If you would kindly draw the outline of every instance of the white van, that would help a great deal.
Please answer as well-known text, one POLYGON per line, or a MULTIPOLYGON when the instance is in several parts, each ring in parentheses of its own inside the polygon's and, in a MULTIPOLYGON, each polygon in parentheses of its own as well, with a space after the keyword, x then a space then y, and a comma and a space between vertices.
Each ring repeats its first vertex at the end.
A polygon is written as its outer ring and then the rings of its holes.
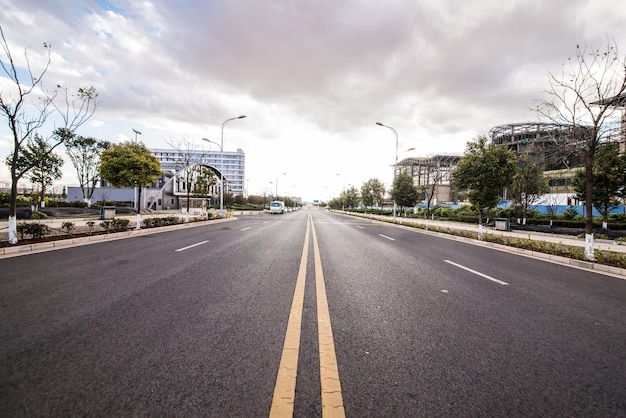
POLYGON ((285 207, 284 202, 280 201, 272 201, 270 204, 270 214, 283 214, 285 211, 285 207))

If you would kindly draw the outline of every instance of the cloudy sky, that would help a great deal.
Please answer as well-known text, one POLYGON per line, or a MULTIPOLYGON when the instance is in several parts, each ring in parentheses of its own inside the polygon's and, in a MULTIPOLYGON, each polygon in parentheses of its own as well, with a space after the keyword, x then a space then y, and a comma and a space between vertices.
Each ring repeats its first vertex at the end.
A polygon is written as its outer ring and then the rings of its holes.
MULTIPOLYGON (((438 154, 462 154, 466 142, 500 124, 538 120, 530 109, 547 87, 548 71, 558 72, 561 64, 574 54, 577 43, 599 46, 610 36, 626 52, 626 8, 617 0, 279 0, 0 0, 0 23, 14 55, 21 56, 26 47, 35 68, 43 56, 43 41, 52 44, 52 64, 45 80, 48 86, 59 84, 70 87, 94 85, 99 93, 100 105, 91 121, 79 129, 78 134, 118 142, 134 138, 132 128, 143 132, 139 139, 151 148, 168 147, 167 142, 190 140, 207 149, 203 136, 219 142, 223 120, 241 115, 248 117, 228 124, 224 132, 224 150, 243 149, 246 155, 246 177, 251 195, 272 191, 278 178, 279 192, 308 199, 328 199, 350 185, 358 187, 374 177, 390 185, 397 151, 393 131, 375 124, 379 121, 398 130, 400 158, 438 154)), ((0 132, 0 156, 3 160, 13 147, 4 119, 0 132)), ((75 184, 72 166, 67 162, 61 184, 75 184)), ((0 179, 9 180, 8 170, 0 163, 0 179)))

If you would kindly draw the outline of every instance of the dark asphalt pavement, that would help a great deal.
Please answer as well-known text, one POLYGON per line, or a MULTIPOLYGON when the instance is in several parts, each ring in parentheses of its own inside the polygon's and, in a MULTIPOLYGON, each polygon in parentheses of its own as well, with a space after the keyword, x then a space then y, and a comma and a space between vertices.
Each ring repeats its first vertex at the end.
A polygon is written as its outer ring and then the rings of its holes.
MULTIPOLYGON (((0 410, 3 416, 173 416, 257 417, 269 415, 310 213, 319 248, 346 417, 445 416, 625 416, 626 403, 626 281, 451 240, 372 221, 307 209, 290 214, 246 217, 233 221, 0 260, 0 410)), ((309 241, 293 416, 321 416, 320 369, 328 359, 320 357, 313 239, 309 241)))

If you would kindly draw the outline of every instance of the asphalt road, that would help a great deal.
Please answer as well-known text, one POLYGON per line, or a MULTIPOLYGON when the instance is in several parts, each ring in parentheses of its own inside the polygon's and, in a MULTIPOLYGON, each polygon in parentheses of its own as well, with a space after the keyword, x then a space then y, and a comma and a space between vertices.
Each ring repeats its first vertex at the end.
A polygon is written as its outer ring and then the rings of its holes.
POLYGON ((0 260, 0 413, 3 417, 38 416, 213 416, 217 417, 312 416, 386 417, 421 416, 626 416, 626 281, 434 236, 399 227, 312 209, 287 214, 243 217, 239 220, 0 260))

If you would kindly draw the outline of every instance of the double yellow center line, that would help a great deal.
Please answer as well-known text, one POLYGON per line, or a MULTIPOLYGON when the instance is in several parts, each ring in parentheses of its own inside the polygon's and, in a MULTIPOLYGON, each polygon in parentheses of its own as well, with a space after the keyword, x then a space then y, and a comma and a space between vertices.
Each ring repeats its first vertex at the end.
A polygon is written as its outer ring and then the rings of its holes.
POLYGON ((312 235, 313 243, 315 272, 319 345, 322 417, 345 417, 343 402, 329 311, 318 243, 310 212, 308 216, 303 250, 293 299, 278 373, 269 417, 293 417, 296 381, 300 341, 301 328, 309 244, 310 235, 312 235))

